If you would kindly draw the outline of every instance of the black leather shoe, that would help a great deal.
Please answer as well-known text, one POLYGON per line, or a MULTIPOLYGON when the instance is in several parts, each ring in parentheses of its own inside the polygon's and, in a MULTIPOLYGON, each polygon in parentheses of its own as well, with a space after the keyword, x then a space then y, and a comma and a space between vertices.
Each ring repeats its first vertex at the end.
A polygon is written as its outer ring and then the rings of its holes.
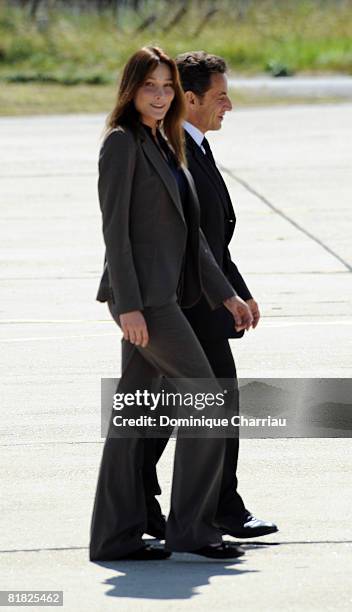
POLYGON ((189 553, 215 559, 228 559, 237 558, 245 554, 244 550, 241 547, 230 542, 224 542, 216 546, 205 546, 195 550, 189 551, 189 553))
POLYGON ((144 546, 139 549, 121 557, 119 559, 124 560, 149 561, 158 560, 162 560, 166 559, 170 557, 172 553, 169 551, 167 551, 163 548, 150 546, 144 546))
POLYGON ((222 533, 238 538, 252 538, 270 534, 278 531, 278 527, 273 523, 264 521, 259 519, 254 516, 249 512, 247 512, 242 522, 238 526, 229 528, 225 526, 220 526, 222 533))
POLYGON ((164 514, 157 517, 149 518, 145 532, 148 535, 160 540, 164 540, 165 538, 166 520, 164 514))

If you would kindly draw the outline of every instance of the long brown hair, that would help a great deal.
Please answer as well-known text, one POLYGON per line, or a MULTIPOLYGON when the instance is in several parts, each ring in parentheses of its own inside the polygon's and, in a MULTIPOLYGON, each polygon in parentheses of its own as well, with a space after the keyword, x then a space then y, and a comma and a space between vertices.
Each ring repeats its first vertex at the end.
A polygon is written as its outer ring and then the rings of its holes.
POLYGON ((182 123, 186 115, 184 96, 176 64, 160 47, 146 46, 137 51, 128 61, 124 68, 119 87, 115 106, 106 121, 106 133, 120 125, 136 130, 139 123, 139 115, 134 104, 134 98, 138 89, 149 75, 160 63, 164 63, 170 68, 175 95, 168 111, 162 123, 163 130, 174 152, 179 163, 185 163, 184 138, 182 123))

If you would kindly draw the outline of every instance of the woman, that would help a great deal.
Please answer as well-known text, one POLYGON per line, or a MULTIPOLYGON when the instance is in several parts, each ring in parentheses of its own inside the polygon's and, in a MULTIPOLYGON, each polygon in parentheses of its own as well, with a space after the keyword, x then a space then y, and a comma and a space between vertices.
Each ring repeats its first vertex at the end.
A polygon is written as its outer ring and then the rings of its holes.
MULTIPOLYGON (((122 330, 122 370, 118 393, 134 393, 151 387, 151 381, 164 376, 172 378, 177 389, 184 391, 204 391, 197 379, 206 379, 214 392, 220 390, 202 349, 180 308, 195 304, 203 292, 212 308, 224 303, 236 318, 238 329, 250 328, 251 316, 246 304, 240 299, 218 267, 199 228, 199 212, 197 198, 191 177, 184 165, 182 121, 184 114, 183 96, 175 63, 159 48, 146 46, 133 55, 125 66, 115 108, 109 116, 106 136, 100 153, 98 191, 103 220, 103 232, 106 249, 105 266, 97 297, 98 301, 108 301, 111 314, 122 330), (168 144, 159 130, 162 122, 168 144)), ((222 544, 221 533, 213 525, 219 492, 224 452, 224 438, 179 438, 176 445, 171 507, 166 527, 166 550, 144 546, 142 537, 147 525, 146 499, 142 476, 144 451, 147 441, 139 437, 127 438, 115 432, 106 438, 100 469, 91 527, 90 560, 126 559, 164 559, 173 551, 190 551, 210 557, 231 558, 244 554, 238 547, 222 544)))

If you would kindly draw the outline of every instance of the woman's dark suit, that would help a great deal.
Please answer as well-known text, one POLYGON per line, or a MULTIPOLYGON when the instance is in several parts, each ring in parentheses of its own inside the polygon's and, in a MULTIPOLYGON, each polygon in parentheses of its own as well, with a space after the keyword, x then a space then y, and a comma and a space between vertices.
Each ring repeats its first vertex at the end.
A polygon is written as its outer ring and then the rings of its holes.
POLYGON ((104 142, 100 155, 98 191, 103 218, 103 231, 106 248, 106 262, 97 297, 98 301, 106 301, 112 296, 118 314, 134 310, 142 310, 147 306, 159 306, 177 299, 176 293, 182 269, 183 258, 186 254, 187 265, 183 269, 181 307, 189 307, 198 301, 203 290, 211 307, 216 308, 227 298, 235 293, 230 283, 219 269, 203 235, 199 230, 199 205, 192 177, 187 169, 183 168, 189 183, 189 206, 186 212, 189 219, 185 218, 176 182, 166 162, 144 130, 140 128, 136 137, 127 129, 119 128, 111 133, 104 142))
MULTIPOLYGON (((122 371, 118 391, 123 394, 151 388, 152 381, 163 376, 173 379, 178 391, 187 392, 221 391, 203 351, 181 309, 197 302, 203 291, 210 306, 214 309, 236 293, 217 265, 199 228, 199 206, 192 178, 187 170, 183 167, 188 183, 188 199, 186 207, 182 205, 176 181, 167 163, 141 125, 135 135, 128 129, 119 128, 110 133, 103 144, 100 155, 98 191, 103 220, 103 231, 106 249, 104 270, 97 297, 98 301, 108 301, 115 320, 119 325, 119 315, 134 310, 143 311, 150 338, 146 348, 122 340, 122 371), (195 379, 209 380, 207 389, 195 379), (185 382, 178 388, 180 378, 185 382)), ((92 560, 117 558, 140 548, 142 534, 146 531, 147 513, 142 471, 143 467, 144 440, 140 438, 108 437, 105 442, 99 475, 91 527, 90 556, 92 560)), ((225 439, 209 438, 178 439, 176 446, 170 514, 166 526, 166 546, 169 550, 186 551, 221 541, 221 534, 213 525, 219 494, 224 455, 225 439)))

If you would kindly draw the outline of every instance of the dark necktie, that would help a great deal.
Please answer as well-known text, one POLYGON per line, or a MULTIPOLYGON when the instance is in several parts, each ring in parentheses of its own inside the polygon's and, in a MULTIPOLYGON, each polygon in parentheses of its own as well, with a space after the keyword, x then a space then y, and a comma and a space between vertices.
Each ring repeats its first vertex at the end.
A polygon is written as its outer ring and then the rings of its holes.
POLYGON ((204 137, 201 143, 206 153, 205 154, 214 167, 215 172, 221 184, 224 191, 225 201, 227 201, 226 206, 228 216, 231 218, 231 209, 232 205, 230 205, 230 197, 225 183, 223 179, 221 174, 218 169, 209 144, 208 140, 204 137))
POLYGON ((205 136, 201 144, 201 145, 204 149, 206 153, 205 153, 207 157, 212 163, 216 168, 215 158, 214 160, 214 158, 208 141, 205 136))

